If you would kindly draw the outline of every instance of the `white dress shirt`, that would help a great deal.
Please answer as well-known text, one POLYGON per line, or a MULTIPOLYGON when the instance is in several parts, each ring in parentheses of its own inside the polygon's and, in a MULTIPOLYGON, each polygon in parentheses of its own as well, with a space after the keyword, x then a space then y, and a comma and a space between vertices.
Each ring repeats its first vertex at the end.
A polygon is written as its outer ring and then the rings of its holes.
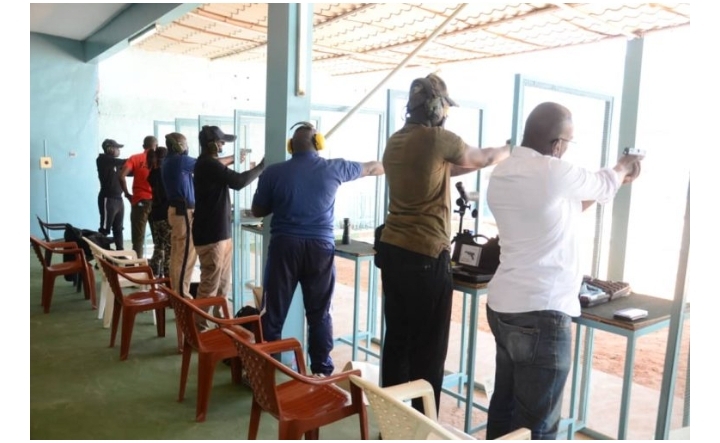
POLYGON ((493 278, 488 285, 488 306, 496 312, 514 313, 544 310, 560 311, 574 317, 581 315, 578 295, 583 276, 580 267, 578 232, 582 210, 582 201, 594 200, 601 204, 611 201, 622 183, 614 169, 606 168, 593 172, 558 158, 543 155, 532 149, 517 146, 509 158, 498 164, 490 176, 487 196, 488 204, 497 222, 501 251, 500 264, 493 278))

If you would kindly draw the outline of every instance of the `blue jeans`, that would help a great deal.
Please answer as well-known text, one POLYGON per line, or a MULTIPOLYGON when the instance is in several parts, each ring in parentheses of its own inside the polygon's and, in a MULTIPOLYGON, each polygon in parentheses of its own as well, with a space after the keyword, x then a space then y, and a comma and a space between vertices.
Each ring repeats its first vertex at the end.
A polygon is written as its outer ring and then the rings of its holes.
POLYGON ((495 389, 489 405, 487 439, 494 439, 523 426, 532 430, 532 440, 545 439, 556 439, 560 419, 563 391, 571 365, 571 316, 557 311, 539 311, 519 313, 498 313, 487 307, 487 318, 496 343, 495 389))

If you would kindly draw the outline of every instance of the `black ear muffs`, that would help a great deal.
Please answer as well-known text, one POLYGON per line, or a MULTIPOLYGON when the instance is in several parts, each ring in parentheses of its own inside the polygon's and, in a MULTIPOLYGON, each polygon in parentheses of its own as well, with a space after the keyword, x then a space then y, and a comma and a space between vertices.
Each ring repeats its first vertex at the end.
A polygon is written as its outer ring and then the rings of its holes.
MULTIPOLYGON (((318 151, 325 149, 325 140, 324 135, 316 131, 312 138, 314 148, 318 151)), ((315 127, 309 122, 302 121, 295 124, 290 128, 291 132, 294 128, 299 127, 304 128, 315 132, 315 127)), ((287 152, 291 154, 293 153, 292 142, 292 137, 287 142, 287 152)))

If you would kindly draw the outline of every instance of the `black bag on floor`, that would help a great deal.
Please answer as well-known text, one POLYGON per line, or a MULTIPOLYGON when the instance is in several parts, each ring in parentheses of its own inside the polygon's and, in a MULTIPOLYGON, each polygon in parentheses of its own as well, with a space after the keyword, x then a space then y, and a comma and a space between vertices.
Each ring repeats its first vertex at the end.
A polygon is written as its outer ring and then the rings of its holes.
MULTIPOLYGON (((240 318, 249 316, 260 315, 260 311, 253 306, 247 305, 238 310, 235 316, 236 318, 240 318)), ((246 325, 240 325, 254 334, 256 334, 255 325, 253 324, 246 325)))
MULTIPOLYGON (((82 239, 85 237, 99 246, 104 249, 112 250, 113 238, 104 235, 96 231, 85 229, 78 229, 69 224, 68 223, 64 233, 64 240, 67 242, 74 242, 83 249, 87 261, 91 262, 94 258, 92 251, 87 243, 82 239)), ((72 261, 74 256, 70 254, 63 255, 63 262, 72 261)), ((76 281, 76 276, 74 275, 65 275, 64 277, 66 281, 76 281)))

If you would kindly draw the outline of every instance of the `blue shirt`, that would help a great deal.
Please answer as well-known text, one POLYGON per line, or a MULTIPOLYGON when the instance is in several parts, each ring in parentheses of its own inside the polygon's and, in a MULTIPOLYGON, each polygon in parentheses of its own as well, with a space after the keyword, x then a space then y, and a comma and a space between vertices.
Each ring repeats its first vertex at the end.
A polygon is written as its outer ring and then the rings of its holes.
POLYGON ((194 209, 195 203, 194 189, 192 175, 195 165, 196 159, 185 154, 180 154, 169 152, 162 165, 162 178, 168 201, 171 205, 176 202, 182 201, 186 202, 187 208, 194 209))
POLYGON ((273 213, 271 224, 271 235, 286 235, 305 238, 326 240, 334 245, 334 204, 337 190, 342 183, 360 178, 362 171, 361 163, 339 159, 324 159, 314 152, 301 152, 295 154, 287 161, 267 166, 258 181, 258 185, 252 204, 266 209, 273 213))

